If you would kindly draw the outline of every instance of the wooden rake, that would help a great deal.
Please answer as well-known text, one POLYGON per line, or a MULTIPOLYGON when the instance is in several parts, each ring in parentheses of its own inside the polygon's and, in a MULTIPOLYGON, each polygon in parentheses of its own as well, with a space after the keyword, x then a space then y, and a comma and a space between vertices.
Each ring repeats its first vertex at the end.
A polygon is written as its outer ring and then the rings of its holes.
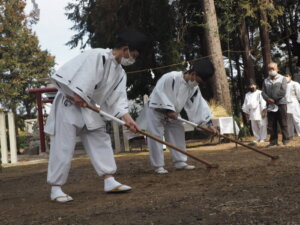
MULTIPOLYGON (((191 154, 180 148, 155 136, 143 131, 139 129, 138 128, 137 132, 160 143, 161 143, 185 155, 206 165, 206 167, 209 171, 211 173, 215 173, 216 169, 220 166, 217 164, 213 164, 201 158, 191 154)), ((122 125, 128 127, 126 128, 130 128, 131 127, 124 122, 124 121, 117 118, 101 110, 97 107, 91 105, 87 105, 86 108, 88 108, 95 112, 99 113, 99 114, 111 119, 122 125)))
MULTIPOLYGON (((271 158, 271 164, 275 164, 276 160, 280 159, 279 158, 279 156, 274 156, 264 152, 252 146, 250 146, 236 140, 221 134, 219 134, 219 136, 229 140, 247 148, 265 156, 271 158)), ((197 124, 190 121, 186 120, 182 118, 178 118, 178 120, 179 120, 186 123, 191 125, 192 126, 196 128, 199 128, 208 132, 213 133, 210 129, 203 127, 197 124)))

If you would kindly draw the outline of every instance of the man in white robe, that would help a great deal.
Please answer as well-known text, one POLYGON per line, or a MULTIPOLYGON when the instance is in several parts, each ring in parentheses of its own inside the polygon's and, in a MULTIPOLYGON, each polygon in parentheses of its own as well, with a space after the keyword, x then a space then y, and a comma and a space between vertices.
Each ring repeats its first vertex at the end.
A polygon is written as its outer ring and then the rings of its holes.
POLYGON ((243 112, 247 114, 249 117, 250 122, 251 120, 251 127, 255 138, 255 142, 263 142, 266 140, 267 136, 267 106, 266 102, 263 98, 262 95, 262 91, 257 89, 257 87, 256 83, 252 80, 251 79, 249 86, 250 92, 246 93, 244 102, 242 108, 243 112))
POLYGON ((99 48, 86 51, 68 62, 59 69, 51 78, 53 82, 59 90, 54 100, 48 120, 45 128, 45 132, 51 135, 51 143, 49 159, 47 182, 52 185, 50 199, 59 202, 67 202, 73 200, 72 197, 66 194, 62 191, 61 186, 66 183, 76 142, 76 136, 80 137, 85 148, 98 175, 104 177, 104 192, 123 192, 131 190, 131 186, 123 185, 115 180, 113 175, 116 171, 116 166, 111 145, 110 136, 106 133, 105 124, 105 118, 85 107, 88 104, 100 106, 102 110, 107 112, 116 117, 122 118, 130 127, 130 131, 136 131, 137 125, 128 113, 128 103, 126 89, 126 74, 122 67, 133 64, 143 48, 146 41, 145 35, 134 29, 129 28, 120 32, 117 39, 117 43, 114 49, 101 49, 99 48))
MULTIPOLYGON (((146 108, 147 129, 149 133, 161 138, 164 136, 166 141, 182 149, 185 149, 185 137, 183 123, 176 119, 184 107, 189 119, 189 120, 200 125, 207 125, 215 133, 219 132, 212 126, 211 117, 211 112, 207 103, 202 96, 198 84, 211 77, 215 71, 210 61, 205 59, 195 62, 190 70, 186 72, 179 72, 175 71, 167 73, 160 78, 149 98, 148 106, 146 108)), ((151 139, 148 139, 148 143, 150 154, 150 160, 152 165, 155 169, 155 172, 159 174, 164 174, 169 172, 164 168, 164 162, 163 145, 151 139)), ((170 149, 174 165, 176 169, 194 169, 195 167, 187 164, 187 156, 177 151, 170 149)))
POLYGON ((287 90, 286 94, 287 104, 287 119, 288 127, 289 139, 293 139, 295 129, 296 131, 298 136, 300 136, 300 89, 300 85, 299 83, 292 80, 292 76, 290 74, 286 74, 285 76, 287 80, 287 90))

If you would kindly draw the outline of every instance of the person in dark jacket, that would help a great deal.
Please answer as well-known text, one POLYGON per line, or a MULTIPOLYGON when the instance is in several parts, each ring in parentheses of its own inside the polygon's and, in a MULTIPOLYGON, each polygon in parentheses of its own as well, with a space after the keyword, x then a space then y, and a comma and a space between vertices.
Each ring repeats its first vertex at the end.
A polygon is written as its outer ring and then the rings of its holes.
POLYGON ((287 121, 287 102, 286 98, 287 82, 286 78, 278 73, 278 67, 276 63, 273 62, 268 65, 269 76, 263 81, 262 96, 267 101, 268 107, 268 129, 270 133, 270 142, 268 146, 269 147, 273 146, 278 145, 278 132, 277 123, 279 123, 281 129, 282 135, 282 141, 284 145, 288 144, 289 140, 287 121))

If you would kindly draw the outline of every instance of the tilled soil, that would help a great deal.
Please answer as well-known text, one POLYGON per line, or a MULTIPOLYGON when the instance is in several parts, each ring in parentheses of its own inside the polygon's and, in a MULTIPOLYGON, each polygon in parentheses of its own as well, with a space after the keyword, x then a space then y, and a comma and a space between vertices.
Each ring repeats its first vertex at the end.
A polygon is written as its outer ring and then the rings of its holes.
POLYGON ((269 154, 281 156, 276 165, 269 165, 271 159, 244 148, 236 148, 233 143, 207 146, 189 150, 192 154, 214 163, 218 163, 220 167, 216 173, 209 173, 205 166, 193 160, 188 161, 198 167, 192 171, 178 171, 173 169, 169 152, 165 152, 166 169, 170 170, 169 174, 163 175, 154 174, 149 162, 148 153, 131 153, 116 155, 118 168, 116 179, 133 187, 131 192, 123 194, 107 194, 103 192, 103 181, 96 174, 87 156, 76 157, 72 164, 68 182, 63 189, 74 198, 73 202, 65 204, 54 203, 49 200, 50 187, 46 183, 47 163, 41 163, 34 165, 24 165, 3 168, 0 174, 0 225, 96 225, 124 224, 128 225, 157 224, 183 224, 226 225, 241 224, 245 225, 260 224, 280 225, 287 224, 300 224, 300 138, 290 146, 281 146, 269 149, 263 149, 264 145, 259 147, 269 154))

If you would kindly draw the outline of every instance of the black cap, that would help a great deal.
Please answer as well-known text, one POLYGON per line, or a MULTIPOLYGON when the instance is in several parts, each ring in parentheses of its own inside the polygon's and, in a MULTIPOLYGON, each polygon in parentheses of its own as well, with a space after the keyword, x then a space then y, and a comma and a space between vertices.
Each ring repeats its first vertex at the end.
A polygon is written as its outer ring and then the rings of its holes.
POLYGON ((252 85, 257 85, 255 81, 256 80, 250 79, 249 82, 249 86, 252 85))
POLYGON ((202 79, 204 81, 208 80, 209 78, 213 76, 214 72, 214 67, 210 60, 208 59, 201 59, 196 61, 192 64, 192 65, 190 69, 191 71, 195 71, 202 79))
POLYGON ((142 52, 147 44, 148 40, 147 36, 134 28, 126 28, 117 34, 117 47, 128 46, 130 50, 136 50, 140 52, 142 52))

